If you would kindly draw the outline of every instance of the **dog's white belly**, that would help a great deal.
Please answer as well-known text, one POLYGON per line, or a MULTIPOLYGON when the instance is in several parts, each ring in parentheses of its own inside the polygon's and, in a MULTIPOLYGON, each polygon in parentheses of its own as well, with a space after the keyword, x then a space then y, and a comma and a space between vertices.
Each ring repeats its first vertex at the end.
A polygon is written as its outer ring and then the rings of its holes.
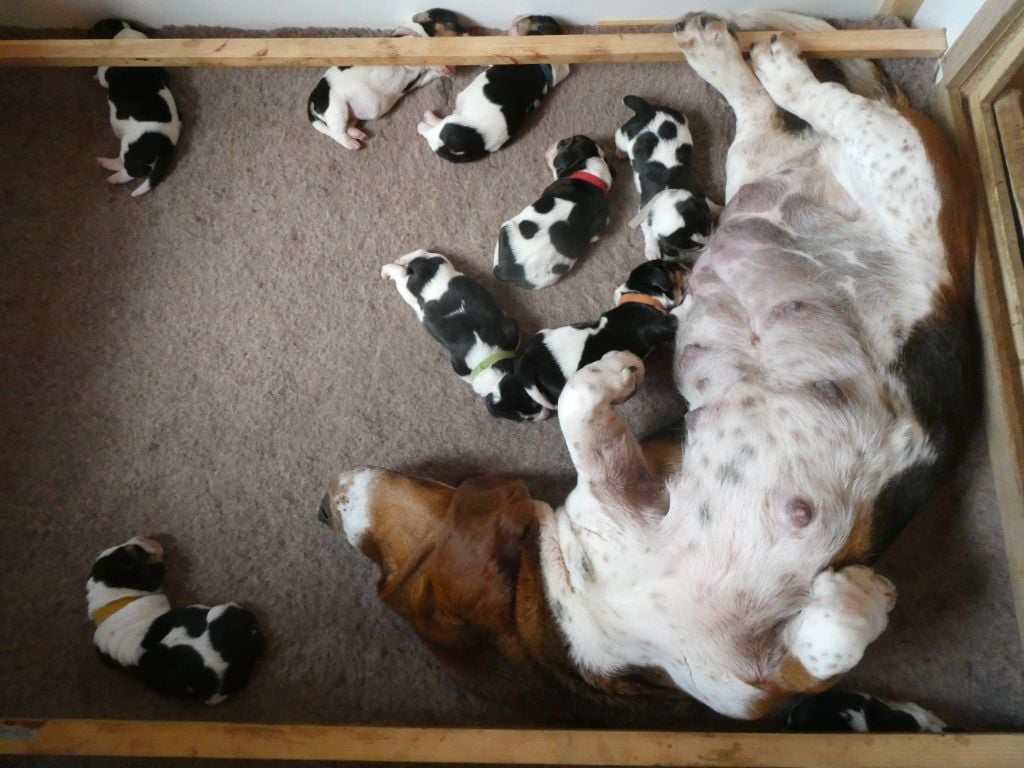
POLYGON ((828 176, 813 166, 751 184, 733 197, 690 280, 691 296, 675 312, 680 322, 675 361, 678 386, 690 405, 682 469, 669 483, 669 510, 662 520, 639 525, 603 514, 585 483, 577 486, 558 515, 542 522, 542 548, 548 592, 577 664, 599 674, 612 674, 635 666, 663 668, 678 686, 721 713, 743 718, 765 695, 753 684, 763 671, 741 666, 753 656, 744 644, 789 620, 819 573, 831 563, 890 478, 916 461, 933 458, 933 450, 912 412, 906 392, 889 367, 912 325, 930 310, 929 281, 941 279, 916 265, 901 265, 899 252, 828 176))

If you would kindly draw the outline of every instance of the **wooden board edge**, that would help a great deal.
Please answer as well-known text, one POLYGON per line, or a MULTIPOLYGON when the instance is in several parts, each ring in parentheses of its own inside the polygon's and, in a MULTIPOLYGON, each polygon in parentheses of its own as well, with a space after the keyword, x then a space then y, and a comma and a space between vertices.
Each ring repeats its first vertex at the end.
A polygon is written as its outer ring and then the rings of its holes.
POLYGON ((1001 39, 1008 29, 1024 12, 1024 0, 987 0, 978 11, 959 36, 949 47, 941 62, 943 77, 952 91, 962 91, 968 79, 974 75, 979 65, 986 57, 991 48, 1001 39))
MULTIPOLYGON (((682 61, 682 55, 671 33, 612 33, 527 37, 497 36, 421 38, 226 38, 111 40, 0 40, 0 66, 272 66, 391 65, 474 65, 493 64, 682 61)), ((795 39, 808 58, 886 58, 942 56, 946 48, 944 30, 841 30, 781 32, 795 39)), ((740 46, 745 48, 773 34, 771 30, 740 32, 740 46)))
POLYGON ((1024 748, 1024 734, 835 734, 692 733, 664 732, 360 727, 352 726, 89 720, 7 720, 0 721, 0 755, 80 756, 361 761, 365 762, 588 765, 730 767, 799 768, 821 764, 825 753, 830 768, 931 768, 938 764, 950 768, 1016 768, 1024 748))

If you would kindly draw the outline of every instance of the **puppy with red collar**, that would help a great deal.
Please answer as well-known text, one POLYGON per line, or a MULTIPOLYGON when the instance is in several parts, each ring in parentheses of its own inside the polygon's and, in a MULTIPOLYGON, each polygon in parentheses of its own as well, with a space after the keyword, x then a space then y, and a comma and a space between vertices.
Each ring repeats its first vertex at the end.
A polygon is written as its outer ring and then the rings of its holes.
POLYGON ((163 548, 156 540, 139 536, 102 552, 94 562, 86 588, 89 618, 95 623, 94 645, 103 660, 113 666, 128 670, 150 687, 163 695, 204 701, 208 704, 220 703, 247 683, 255 662, 264 651, 264 639, 253 614, 233 603, 209 607, 201 605, 173 608, 162 591, 164 577, 163 548))
POLYGON ((502 225, 494 254, 494 276, 529 290, 546 287, 559 281, 584 254, 589 244, 598 240, 609 224, 610 210, 606 195, 613 179, 602 149, 588 136, 574 135, 550 147, 545 156, 555 180, 545 188, 540 198, 502 225))
POLYGON ((539 331, 515 360, 514 375, 530 396, 546 409, 555 410, 568 378, 577 371, 613 351, 628 351, 642 359, 660 344, 674 341, 677 329, 677 320, 669 311, 683 301, 685 268, 678 264, 661 260, 655 260, 639 265, 615 292, 616 307, 606 312, 595 322, 581 323, 539 331))

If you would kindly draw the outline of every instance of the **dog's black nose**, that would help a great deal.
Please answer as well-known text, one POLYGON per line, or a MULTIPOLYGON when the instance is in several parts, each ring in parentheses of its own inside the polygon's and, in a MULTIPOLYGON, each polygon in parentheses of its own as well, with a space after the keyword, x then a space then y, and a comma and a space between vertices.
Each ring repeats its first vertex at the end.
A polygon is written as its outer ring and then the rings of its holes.
POLYGON ((324 499, 321 502, 317 514, 317 519, 321 522, 329 526, 332 524, 332 518, 330 510, 330 505, 329 498, 325 495, 324 499))

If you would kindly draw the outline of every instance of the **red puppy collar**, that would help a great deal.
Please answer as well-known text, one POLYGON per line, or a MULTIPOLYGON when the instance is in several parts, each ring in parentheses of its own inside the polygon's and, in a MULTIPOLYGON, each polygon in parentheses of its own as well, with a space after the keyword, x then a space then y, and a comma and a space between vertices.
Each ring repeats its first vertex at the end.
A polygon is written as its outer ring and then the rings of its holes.
POLYGON ((600 189, 602 193, 607 194, 609 187, 600 177, 585 171, 573 172, 569 177, 571 179, 577 179, 591 184, 600 189))

